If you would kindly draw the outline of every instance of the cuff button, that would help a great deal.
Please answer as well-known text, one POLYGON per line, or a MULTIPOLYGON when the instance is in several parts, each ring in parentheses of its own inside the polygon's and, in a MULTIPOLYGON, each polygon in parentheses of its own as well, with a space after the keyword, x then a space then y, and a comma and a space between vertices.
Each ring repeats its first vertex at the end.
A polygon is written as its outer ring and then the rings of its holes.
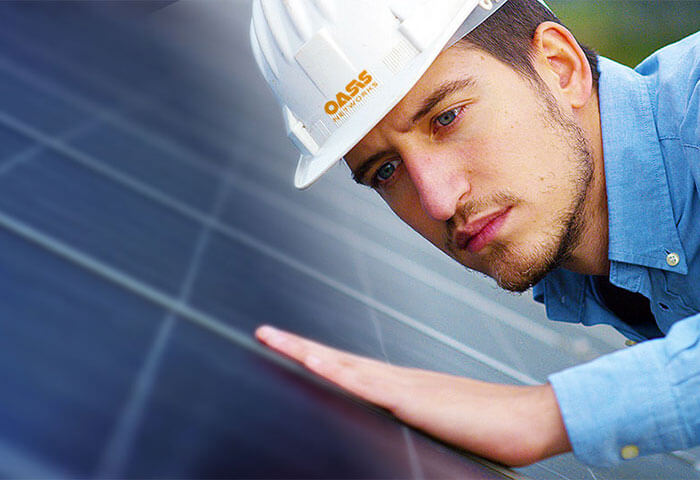
POLYGON ((639 448, 635 445, 628 445, 622 448, 620 453, 622 458, 626 460, 627 460, 633 459, 639 456, 639 448))

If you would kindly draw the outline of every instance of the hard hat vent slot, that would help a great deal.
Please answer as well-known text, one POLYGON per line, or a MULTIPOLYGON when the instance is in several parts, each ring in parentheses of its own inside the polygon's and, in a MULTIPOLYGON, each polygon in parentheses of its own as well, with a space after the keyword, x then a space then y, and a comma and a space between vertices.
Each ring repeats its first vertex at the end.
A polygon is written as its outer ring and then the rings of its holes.
POLYGON ((389 69, 392 74, 396 74, 402 70, 409 62, 419 54, 419 52, 406 38, 401 38, 398 43, 394 46, 390 52, 383 60, 384 65, 389 69))
POLYGON ((327 125, 322 120, 318 120, 311 127, 309 132, 311 136, 318 145, 323 145, 331 133, 327 125))

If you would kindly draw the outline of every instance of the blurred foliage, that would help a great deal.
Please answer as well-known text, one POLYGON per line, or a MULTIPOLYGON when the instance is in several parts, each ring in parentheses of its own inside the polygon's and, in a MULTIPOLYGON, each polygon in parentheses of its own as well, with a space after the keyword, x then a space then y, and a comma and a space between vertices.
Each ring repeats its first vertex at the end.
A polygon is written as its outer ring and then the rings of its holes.
POLYGON ((580 42, 593 48, 602 55, 629 66, 634 66, 660 47, 676 41, 700 29, 700 0, 668 0, 662 1, 640 0, 547 0, 547 4, 554 10, 562 21, 575 35, 580 42))

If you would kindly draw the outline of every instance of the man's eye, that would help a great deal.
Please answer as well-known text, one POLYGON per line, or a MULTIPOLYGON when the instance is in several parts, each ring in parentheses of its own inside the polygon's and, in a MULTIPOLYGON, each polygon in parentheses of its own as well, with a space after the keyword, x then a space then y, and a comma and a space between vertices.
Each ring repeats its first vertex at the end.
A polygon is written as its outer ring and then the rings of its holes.
POLYGON ((376 182, 381 183, 386 181, 390 179, 393 175, 400 162, 400 159, 395 159, 380 166, 375 175, 376 182))
POLYGON ((457 109, 453 109, 445 112, 439 115, 435 120, 442 126, 447 126, 451 124, 456 118, 458 113, 457 109))

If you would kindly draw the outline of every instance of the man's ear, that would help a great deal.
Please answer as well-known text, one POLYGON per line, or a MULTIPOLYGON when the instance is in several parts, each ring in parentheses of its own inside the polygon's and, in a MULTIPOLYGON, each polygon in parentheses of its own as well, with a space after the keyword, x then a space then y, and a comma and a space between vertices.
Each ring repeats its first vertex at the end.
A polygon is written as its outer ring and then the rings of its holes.
POLYGON ((557 23, 548 21, 539 25, 533 38, 533 51, 535 55, 535 65, 543 79, 554 82, 558 85, 560 94, 566 97, 572 108, 582 108, 591 97, 593 90, 593 82, 591 68, 585 53, 569 30, 557 23))

